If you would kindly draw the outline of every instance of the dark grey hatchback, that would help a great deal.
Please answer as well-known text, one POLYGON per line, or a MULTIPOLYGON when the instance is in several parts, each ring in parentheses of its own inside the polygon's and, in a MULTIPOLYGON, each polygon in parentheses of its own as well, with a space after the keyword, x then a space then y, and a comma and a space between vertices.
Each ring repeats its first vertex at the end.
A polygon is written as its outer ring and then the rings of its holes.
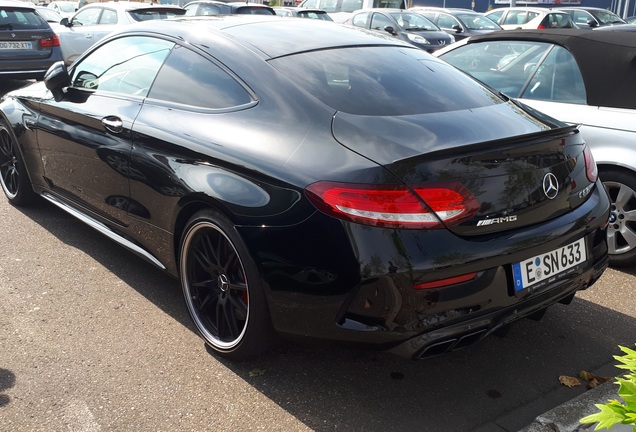
POLYGON ((34 7, 29 3, 13 1, 0 0, 0 76, 9 78, 32 79, 42 79, 47 69, 54 63, 62 59, 59 39, 48 23, 36 13, 34 7))

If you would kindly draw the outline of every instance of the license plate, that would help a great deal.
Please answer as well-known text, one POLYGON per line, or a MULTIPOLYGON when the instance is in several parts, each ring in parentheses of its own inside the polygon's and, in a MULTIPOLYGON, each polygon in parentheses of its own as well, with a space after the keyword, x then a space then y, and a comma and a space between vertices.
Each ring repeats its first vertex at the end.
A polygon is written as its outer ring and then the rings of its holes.
POLYGON ((512 265, 515 287, 515 291, 520 291, 539 283, 553 278, 585 261, 587 257, 584 239, 580 239, 563 247, 517 263, 512 265))
POLYGON ((0 42, 0 49, 5 50, 17 50, 28 49, 28 50, 32 49, 32 42, 0 42))

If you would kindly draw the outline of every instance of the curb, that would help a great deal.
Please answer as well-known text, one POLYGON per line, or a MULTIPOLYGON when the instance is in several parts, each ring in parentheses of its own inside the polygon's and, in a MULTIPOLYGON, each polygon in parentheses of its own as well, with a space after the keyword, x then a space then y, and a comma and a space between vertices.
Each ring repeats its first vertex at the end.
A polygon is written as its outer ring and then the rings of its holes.
MULTIPOLYGON (((595 404, 601 404, 606 402, 611 399, 616 399, 620 400, 617 393, 618 387, 613 381, 609 381, 576 397, 569 401, 539 416, 529 425, 520 430, 519 432, 583 432, 594 431, 596 424, 581 425, 579 421, 581 418, 599 411, 595 404)), ((618 424, 608 430, 612 432, 630 432, 634 431, 634 426, 618 424)))

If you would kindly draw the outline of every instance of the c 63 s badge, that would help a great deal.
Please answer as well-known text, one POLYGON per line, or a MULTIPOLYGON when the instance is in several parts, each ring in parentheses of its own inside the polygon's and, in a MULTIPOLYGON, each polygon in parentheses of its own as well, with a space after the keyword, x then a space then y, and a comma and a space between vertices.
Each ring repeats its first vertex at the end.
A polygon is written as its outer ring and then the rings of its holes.
POLYGON ((487 226, 495 224, 505 223, 509 222, 513 222, 517 220, 517 216, 515 215, 510 215, 512 216, 508 216, 496 218, 480 220, 477 222, 477 226, 487 226))

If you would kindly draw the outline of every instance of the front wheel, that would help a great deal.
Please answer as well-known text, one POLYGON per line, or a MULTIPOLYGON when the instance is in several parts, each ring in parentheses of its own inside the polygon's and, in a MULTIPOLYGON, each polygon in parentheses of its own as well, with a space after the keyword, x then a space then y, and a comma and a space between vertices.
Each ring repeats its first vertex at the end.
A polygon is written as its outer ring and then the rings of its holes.
POLYGON ((29 180, 23 160, 13 135, 3 121, 0 121, 0 182, 2 189, 10 203, 19 206, 30 204, 36 197, 29 180))
POLYGON ((188 223, 182 239, 180 251, 180 277, 186 306, 200 334, 208 345, 220 355, 235 360, 244 360, 262 353, 271 346, 275 335, 269 315, 262 281, 256 266, 230 221, 218 212, 206 209, 194 215, 188 223))
POLYGON ((611 266, 620 267, 636 265, 636 177, 634 173, 612 169, 600 171, 600 177, 608 192, 611 203, 611 208, 609 224, 607 232, 609 258, 611 266))

